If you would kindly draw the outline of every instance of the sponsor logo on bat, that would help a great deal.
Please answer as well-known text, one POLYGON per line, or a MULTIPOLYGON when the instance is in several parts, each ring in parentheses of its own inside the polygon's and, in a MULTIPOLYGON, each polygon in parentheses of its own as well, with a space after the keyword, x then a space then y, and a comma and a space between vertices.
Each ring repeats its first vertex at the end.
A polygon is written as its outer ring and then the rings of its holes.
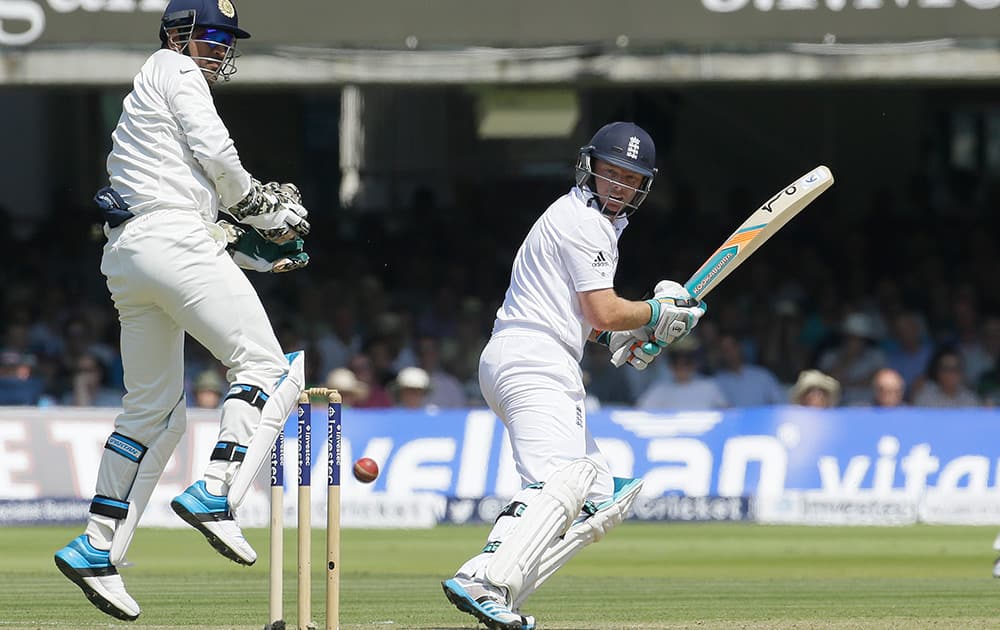
POLYGON ((706 273, 705 276, 689 289, 692 294, 696 295, 700 294, 707 285, 711 283, 714 278, 726 267, 735 256, 738 250, 738 246, 727 250, 706 273))

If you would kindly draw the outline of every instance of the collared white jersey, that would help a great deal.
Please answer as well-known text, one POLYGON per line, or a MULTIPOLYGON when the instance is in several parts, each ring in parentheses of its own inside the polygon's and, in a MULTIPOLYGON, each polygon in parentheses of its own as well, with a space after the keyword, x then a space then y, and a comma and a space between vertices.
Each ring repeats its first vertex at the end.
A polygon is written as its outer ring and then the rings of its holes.
POLYGON ((587 201, 593 196, 589 191, 575 187, 565 195, 556 200, 539 218, 529 232, 514 258, 510 284, 496 318, 493 333, 509 330, 541 331, 553 337, 571 352, 579 362, 592 327, 583 317, 577 293, 613 287, 618 260, 618 240, 627 223, 625 218, 617 219, 614 224, 587 201))
POLYGON ((228 208, 240 201, 250 190, 251 176, 243 167, 228 131, 218 114, 208 85, 196 63, 189 57, 170 50, 162 49, 150 56, 134 80, 133 89, 124 99, 122 115, 112 135, 113 147, 107 161, 111 185, 123 198, 135 215, 161 209, 190 210, 200 213, 205 220, 215 221, 219 207, 228 208))

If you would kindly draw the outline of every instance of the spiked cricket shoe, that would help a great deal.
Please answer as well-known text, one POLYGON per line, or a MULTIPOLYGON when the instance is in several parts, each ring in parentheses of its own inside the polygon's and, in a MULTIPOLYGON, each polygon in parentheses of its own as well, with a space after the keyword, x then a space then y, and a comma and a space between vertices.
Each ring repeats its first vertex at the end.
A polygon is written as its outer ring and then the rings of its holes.
POLYGON ((226 558, 243 565, 253 565, 257 558, 257 554, 244 537, 241 530, 235 521, 226 496, 215 495, 208 492, 203 481, 200 479, 171 501, 171 508, 186 522, 202 533, 213 548, 226 558))
POLYGON ((503 591, 491 584, 455 577, 441 583, 446 596, 459 610, 474 616, 490 630, 535 630, 535 617, 518 614, 510 609, 503 591))
POLYGON ((81 589, 94 606, 106 614, 125 621, 134 621, 141 612, 138 604, 127 592, 115 566, 110 563, 109 551, 96 549, 85 534, 76 538, 55 553, 54 558, 56 565, 63 574, 81 589))

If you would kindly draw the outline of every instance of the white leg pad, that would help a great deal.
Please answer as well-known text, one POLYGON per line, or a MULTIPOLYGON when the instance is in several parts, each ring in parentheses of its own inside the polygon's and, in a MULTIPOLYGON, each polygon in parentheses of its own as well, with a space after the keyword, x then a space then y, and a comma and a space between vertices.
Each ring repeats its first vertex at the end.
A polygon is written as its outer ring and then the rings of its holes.
POLYGON ((259 424, 251 437, 245 457, 233 477, 228 496, 230 508, 236 510, 246 498, 249 488, 264 466, 265 462, 269 462, 271 449, 291 412, 295 407, 305 384, 304 367, 304 352, 301 351, 287 355, 290 363, 288 372, 279 382, 263 407, 259 424))
POLYGON ((615 493, 611 499, 598 507, 597 512, 577 519, 562 538, 556 538, 543 552, 539 562, 536 574, 526 579, 518 596, 512 603, 512 609, 517 610, 532 593, 582 549, 592 543, 600 541, 612 529, 623 521, 642 487, 642 479, 625 479, 615 478, 615 493))
POLYGON ((511 601, 515 601, 522 589, 526 577, 534 573, 543 553, 555 537, 564 535, 581 510, 587 495, 597 476, 597 467, 591 459, 583 458, 573 461, 557 471, 546 481, 543 488, 525 508, 518 524, 492 555, 485 568, 485 578, 493 584, 507 589, 511 601))
POLYGON ((110 550, 110 562, 116 566, 121 564, 137 528, 138 523, 169 460, 186 430, 187 423, 185 401, 183 396, 170 413, 165 430, 151 442, 137 469, 132 486, 127 496, 129 507, 126 517, 116 526, 110 550))

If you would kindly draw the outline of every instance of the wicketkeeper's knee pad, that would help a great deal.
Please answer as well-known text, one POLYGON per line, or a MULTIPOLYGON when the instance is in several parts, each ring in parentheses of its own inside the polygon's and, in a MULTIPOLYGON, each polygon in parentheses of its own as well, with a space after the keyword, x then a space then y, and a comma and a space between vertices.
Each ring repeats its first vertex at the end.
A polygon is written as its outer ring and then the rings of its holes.
POLYGON ((565 535, 552 541, 542 554, 537 567, 537 572, 526 579, 521 591, 511 604, 516 610, 544 582, 583 548, 592 543, 602 540, 608 532, 624 520, 642 487, 642 479, 614 478, 614 492, 612 498, 602 504, 585 509, 585 514, 576 519, 565 535))
POLYGON ((499 544, 486 565, 485 576, 489 582, 507 589, 511 601, 516 600, 527 577, 533 574, 542 555, 553 539, 564 534, 582 509, 587 495, 597 476, 597 465, 587 457, 573 461, 557 471, 546 480, 540 492, 525 503, 523 512, 510 534, 499 544))

